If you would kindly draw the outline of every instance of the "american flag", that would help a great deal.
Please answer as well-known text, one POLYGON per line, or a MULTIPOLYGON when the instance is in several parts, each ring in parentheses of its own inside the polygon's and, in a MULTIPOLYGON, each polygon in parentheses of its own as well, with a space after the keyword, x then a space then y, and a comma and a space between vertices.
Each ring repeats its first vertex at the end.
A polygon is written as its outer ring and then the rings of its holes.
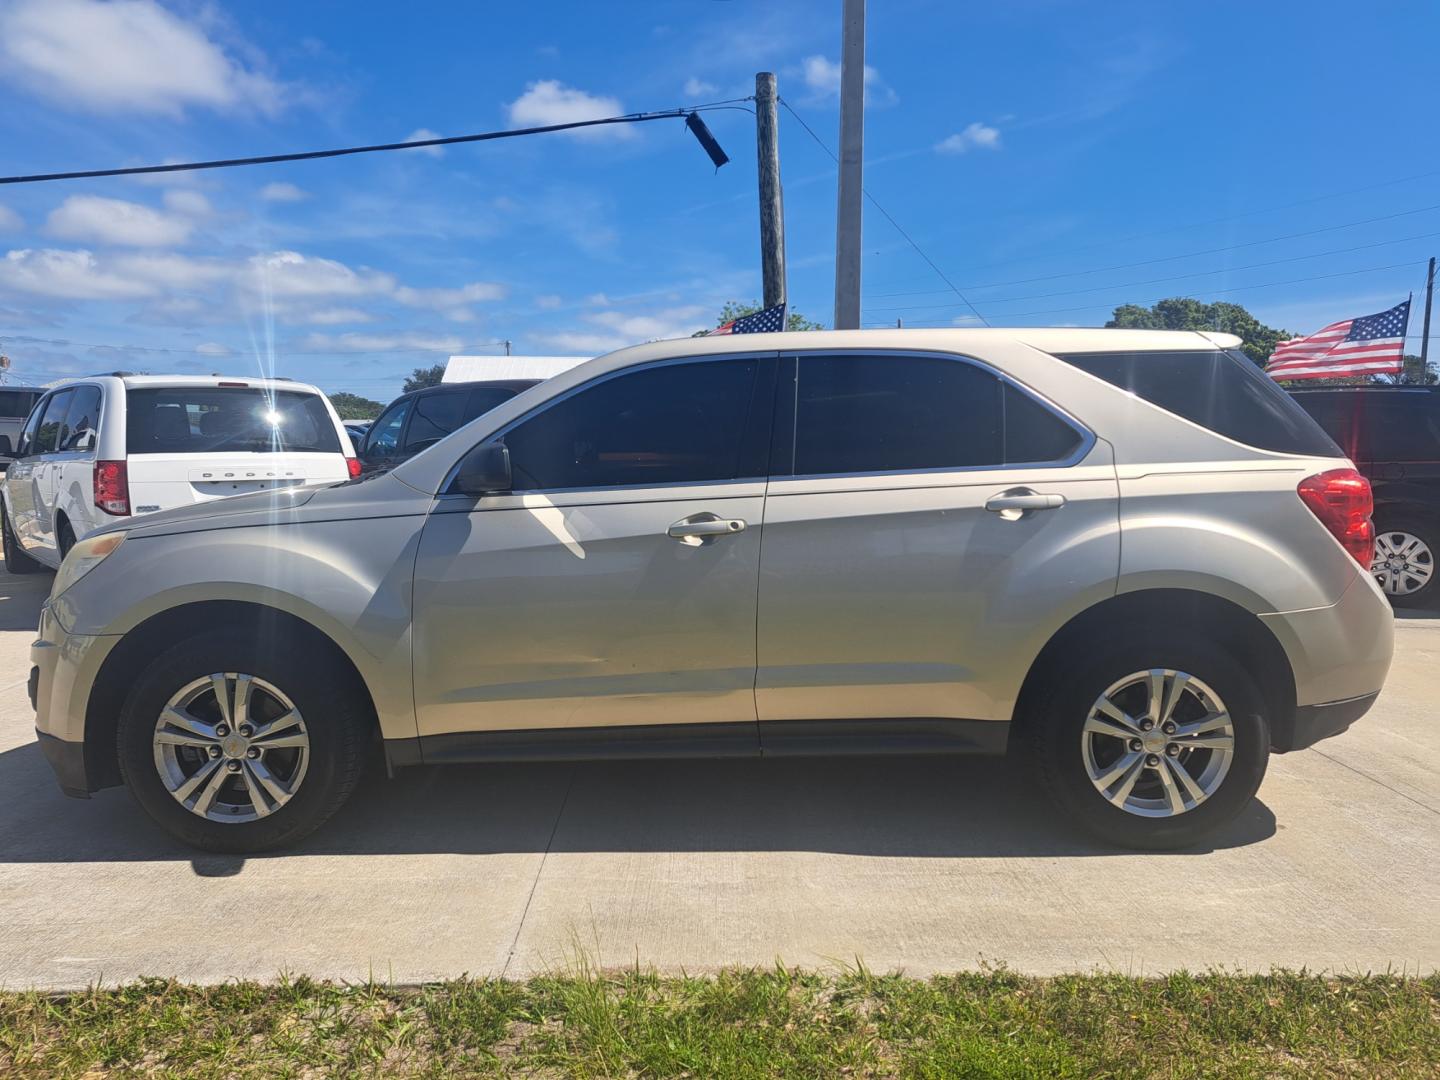
POLYGON ((1282 342, 1276 346, 1266 367, 1267 373, 1277 380, 1297 380, 1375 374, 1394 374, 1403 371, 1403 350, 1410 306, 1408 300, 1384 312, 1332 324, 1311 335, 1282 342))
POLYGON ((745 316, 734 319, 709 332, 704 336, 710 336, 781 331, 785 329, 786 304, 783 303, 745 316))

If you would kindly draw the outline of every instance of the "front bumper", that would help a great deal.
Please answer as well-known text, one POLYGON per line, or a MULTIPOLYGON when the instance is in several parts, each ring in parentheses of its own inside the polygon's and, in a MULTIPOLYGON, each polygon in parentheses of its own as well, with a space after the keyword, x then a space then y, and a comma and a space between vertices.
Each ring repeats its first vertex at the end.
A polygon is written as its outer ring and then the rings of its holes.
POLYGON ((56 619, 48 602, 42 607, 37 637, 31 647, 32 670, 29 681, 32 703, 36 710, 35 728, 42 751, 54 770, 63 792, 72 796, 85 797, 96 788, 90 775, 85 752, 85 726, 90 693, 103 660, 119 637, 68 634, 56 619))

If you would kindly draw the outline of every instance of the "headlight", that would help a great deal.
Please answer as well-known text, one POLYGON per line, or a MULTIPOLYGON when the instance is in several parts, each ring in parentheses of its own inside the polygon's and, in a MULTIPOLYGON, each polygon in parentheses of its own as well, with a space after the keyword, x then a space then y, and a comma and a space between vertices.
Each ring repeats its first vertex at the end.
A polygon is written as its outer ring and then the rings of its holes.
POLYGON ((120 546, 127 534, 123 532, 114 532, 83 540, 74 545, 63 561, 55 577, 51 593, 52 598, 59 596, 82 578, 120 546))

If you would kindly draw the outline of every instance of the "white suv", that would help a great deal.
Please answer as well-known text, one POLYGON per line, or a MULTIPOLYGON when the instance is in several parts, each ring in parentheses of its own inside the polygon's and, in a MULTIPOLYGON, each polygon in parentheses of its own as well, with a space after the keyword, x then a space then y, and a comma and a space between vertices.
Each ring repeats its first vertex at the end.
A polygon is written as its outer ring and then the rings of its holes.
POLYGON ((79 537, 110 521, 273 488, 338 481, 359 475, 350 440, 328 399, 317 387, 283 380, 185 376, 147 376, 118 373, 76 380, 51 389, 30 412, 3 483, 3 552, 7 570, 18 574, 59 565, 79 537))

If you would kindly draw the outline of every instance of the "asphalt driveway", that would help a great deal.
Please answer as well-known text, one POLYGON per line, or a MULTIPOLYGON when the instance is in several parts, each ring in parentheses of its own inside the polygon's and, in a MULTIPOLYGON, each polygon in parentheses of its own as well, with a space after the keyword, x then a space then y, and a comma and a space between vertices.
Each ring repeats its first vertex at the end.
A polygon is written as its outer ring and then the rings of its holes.
POLYGON ((1151 974, 1176 968, 1300 966, 1337 971, 1437 969, 1440 957, 1440 616, 1400 619, 1396 666, 1377 708, 1350 732, 1315 749, 1274 759, 1260 798, 1209 850, 1148 856, 1097 849, 1055 817, 1019 768, 991 759, 800 760, 503 765, 408 770, 392 781, 373 774, 339 817, 297 850, 254 859, 195 855, 152 827, 121 789, 82 802, 62 797, 35 743, 25 687, 31 631, 50 577, 0 574, 0 986, 67 988, 152 974, 206 982, 289 973, 407 982, 459 975, 523 975, 564 965, 580 952, 606 966, 640 963, 695 972, 733 964, 866 965, 921 974, 999 961, 1033 974, 1100 968, 1151 974))

